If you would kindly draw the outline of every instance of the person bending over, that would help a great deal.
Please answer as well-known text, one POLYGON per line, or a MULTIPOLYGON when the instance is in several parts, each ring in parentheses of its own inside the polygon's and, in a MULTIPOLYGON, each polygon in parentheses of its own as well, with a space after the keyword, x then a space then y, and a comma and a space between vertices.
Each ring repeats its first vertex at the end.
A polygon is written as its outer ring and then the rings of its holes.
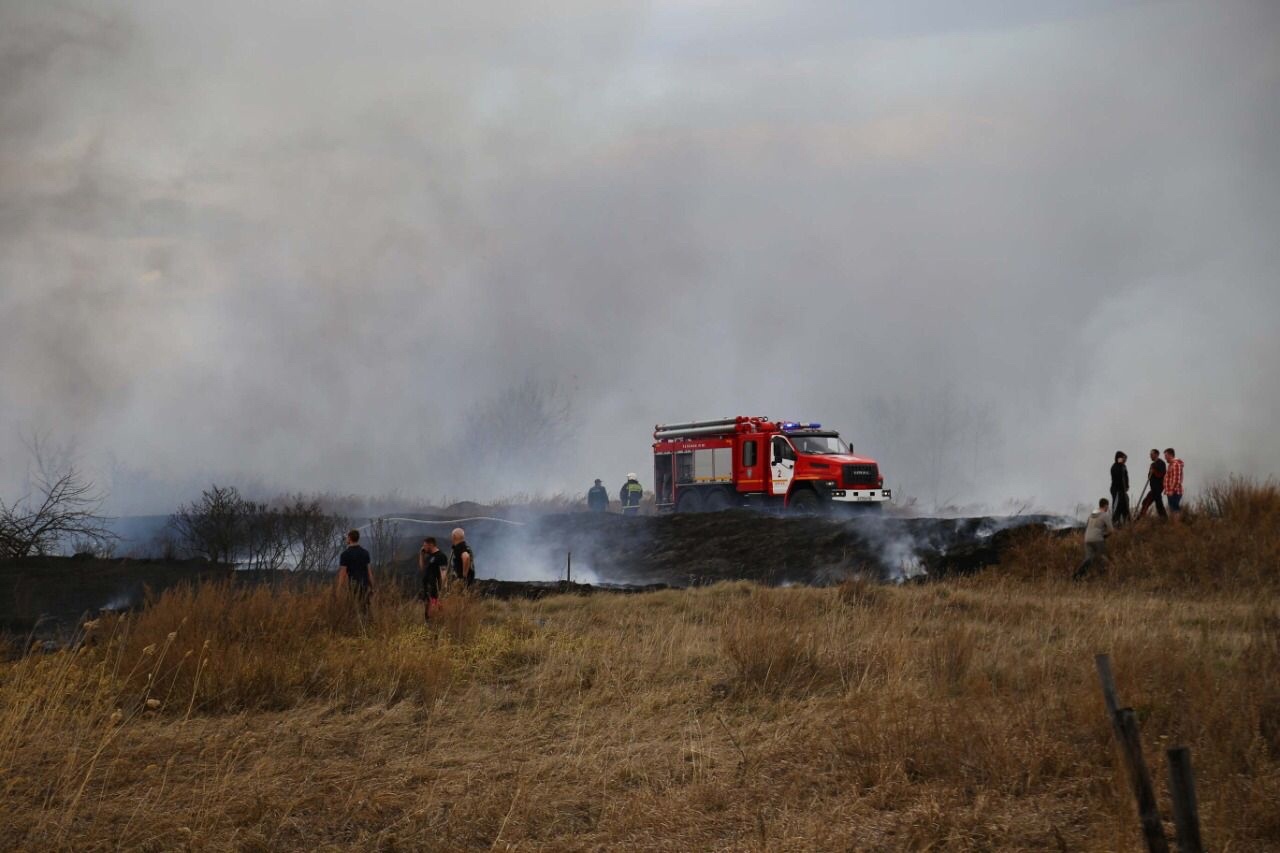
POLYGON ((1109 511, 1109 501, 1105 497, 1099 500, 1098 509, 1091 514, 1086 524, 1084 538, 1085 557, 1072 576, 1073 580, 1080 580, 1096 562, 1102 562, 1105 558, 1105 540, 1115 531, 1109 511))

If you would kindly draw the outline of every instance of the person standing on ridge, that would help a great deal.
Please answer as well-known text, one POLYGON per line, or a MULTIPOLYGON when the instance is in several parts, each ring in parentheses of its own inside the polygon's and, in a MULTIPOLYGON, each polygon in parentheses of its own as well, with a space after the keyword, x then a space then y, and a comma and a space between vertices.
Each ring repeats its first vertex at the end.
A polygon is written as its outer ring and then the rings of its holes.
POLYGON ((601 479, 596 479, 593 486, 589 490, 587 494, 587 503, 589 511, 596 513, 602 513, 608 511, 609 500, 606 488, 602 484, 601 479))
POLYGON ((1168 499, 1168 508, 1174 522, 1180 521, 1181 510, 1180 506, 1183 495, 1183 477, 1184 465, 1183 460, 1177 458, 1174 448, 1170 447, 1164 451, 1166 466, 1166 472, 1163 485, 1165 494, 1168 499))
POLYGON ((624 515, 634 515, 638 514, 643 493, 643 487, 639 482, 636 473, 628 473, 626 483, 620 488, 620 501, 624 515))
POLYGON ((448 559, 438 547, 437 540, 433 537, 428 537, 423 540, 423 544, 419 554, 419 565, 422 582, 422 595, 424 602, 424 621, 429 622, 432 611, 438 607, 440 591, 448 564, 448 559))
POLYGON ((1153 503, 1160 518, 1168 518, 1162 499, 1166 466, 1157 449, 1151 449, 1149 455, 1151 461, 1148 472, 1148 492, 1142 501, 1138 515, 1138 520, 1142 519, 1153 503))
POLYGON ((1110 472, 1111 478, 1110 492, 1113 509, 1112 522, 1117 527, 1130 521, 1129 487, 1129 480, 1127 468, 1127 455, 1122 451, 1116 451, 1115 460, 1110 472))
POLYGON ((462 581, 464 588, 472 585, 475 579, 474 553, 466 541, 465 532, 462 528, 457 528, 452 531, 452 549, 449 563, 454 575, 462 581))
POLYGON ((347 548, 340 554, 338 580, 339 587, 345 586, 352 594, 362 616, 367 616, 373 591, 373 578, 370 553, 358 544, 360 537, 359 529, 351 529, 346 536, 347 548))
POLYGON ((1085 557, 1071 578, 1077 580, 1083 578, 1094 562, 1105 559, 1105 541, 1114 531, 1109 511, 1109 500, 1103 497, 1099 502, 1097 510, 1092 513, 1086 523, 1084 539, 1085 557))

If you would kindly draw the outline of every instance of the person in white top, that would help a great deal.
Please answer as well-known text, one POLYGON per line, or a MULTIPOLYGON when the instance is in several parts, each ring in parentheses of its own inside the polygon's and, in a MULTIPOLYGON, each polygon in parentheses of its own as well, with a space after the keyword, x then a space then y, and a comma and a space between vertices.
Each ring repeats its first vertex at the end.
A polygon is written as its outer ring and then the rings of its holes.
POLYGON ((1105 540, 1115 531, 1109 511, 1110 502, 1106 497, 1099 500, 1098 509, 1091 514, 1086 524, 1084 537, 1085 557, 1072 576, 1073 581, 1081 579, 1095 562, 1105 560, 1105 540))

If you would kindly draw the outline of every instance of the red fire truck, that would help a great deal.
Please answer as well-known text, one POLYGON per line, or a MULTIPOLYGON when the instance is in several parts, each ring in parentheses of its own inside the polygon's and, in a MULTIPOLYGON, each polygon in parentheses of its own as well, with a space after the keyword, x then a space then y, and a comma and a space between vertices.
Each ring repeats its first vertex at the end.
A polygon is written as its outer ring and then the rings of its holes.
POLYGON ((821 429, 820 423, 780 422, 761 417, 741 417, 656 425, 654 433, 654 487, 658 507, 681 512, 715 511, 737 506, 771 506, 803 513, 814 513, 841 506, 880 510, 892 497, 874 460, 857 456, 835 431, 821 429))

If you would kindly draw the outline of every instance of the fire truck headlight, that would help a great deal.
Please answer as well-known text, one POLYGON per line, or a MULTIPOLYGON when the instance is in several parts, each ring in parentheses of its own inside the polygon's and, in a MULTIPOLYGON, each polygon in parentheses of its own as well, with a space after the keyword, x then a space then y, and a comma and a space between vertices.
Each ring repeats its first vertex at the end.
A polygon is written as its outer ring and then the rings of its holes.
POLYGON ((825 480, 820 482, 822 486, 829 488, 834 488, 837 486, 837 482, 834 480, 825 480))

